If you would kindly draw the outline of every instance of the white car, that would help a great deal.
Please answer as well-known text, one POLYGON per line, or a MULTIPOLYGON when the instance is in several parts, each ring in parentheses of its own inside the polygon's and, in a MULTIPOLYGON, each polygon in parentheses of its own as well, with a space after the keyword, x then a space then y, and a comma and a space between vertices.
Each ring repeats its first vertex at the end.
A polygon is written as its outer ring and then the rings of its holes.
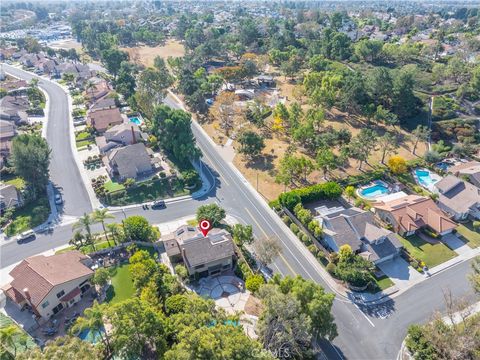
POLYGON ((57 205, 61 205, 63 202, 63 200, 60 194, 56 194, 55 197, 55 204, 57 205))
POLYGON ((28 230, 18 235, 16 241, 20 244, 27 240, 36 238, 36 236, 33 230, 28 230))

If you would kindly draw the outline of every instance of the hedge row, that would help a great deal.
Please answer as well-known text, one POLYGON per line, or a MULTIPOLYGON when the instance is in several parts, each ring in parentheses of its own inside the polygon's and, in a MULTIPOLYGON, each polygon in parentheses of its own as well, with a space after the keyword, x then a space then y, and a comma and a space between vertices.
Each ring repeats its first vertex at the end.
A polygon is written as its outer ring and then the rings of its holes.
POLYGON ((313 201, 326 199, 331 200, 338 198, 342 193, 342 189, 338 183, 332 182, 325 182, 327 183, 318 184, 303 188, 291 190, 291 191, 283 193, 279 196, 279 202, 284 206, 292 211, 296 204, 301 203, 299 202, 305 203, 313 201))

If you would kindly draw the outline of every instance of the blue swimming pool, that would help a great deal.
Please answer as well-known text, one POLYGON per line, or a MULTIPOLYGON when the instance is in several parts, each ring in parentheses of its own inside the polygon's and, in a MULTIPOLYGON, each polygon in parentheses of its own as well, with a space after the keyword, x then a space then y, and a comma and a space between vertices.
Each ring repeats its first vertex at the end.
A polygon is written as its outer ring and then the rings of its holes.
POLYGON ((130 122, 140 126, 141 124, 142 126, 143 122, 140 118, 136 117, 133 117, 129 118, 129 120, 130 122))
POLYGON ((84 330, 80 332, 77 336, 78 337, 84 341, 87 341, 93 344, 97 343, 97 342, 101 341, 101 336, 100 332, 97 331, 95 332, 90 329, 84 329, 84 330))
POLYGON ((443 162, 443 161, 438 163, 437 162, 436 167, 444 171, 448 171, 448 168, 452 166, 452 164, 451 163, 443 162))
POLYGON ((415 169, 415 174, 420 184, 421 185, 427 188, 429 188, 439 180, 434 178, 431 175, 430 171, 423 169, 415 169))
POLYGON ((367 187, 360 190, 360 195, 365 198, 369 199, 373 199, 381 196, 388 195, 390 192, 389 188, 382 182, 378 181, 378 182, 373 183, 373 185, 367 187))

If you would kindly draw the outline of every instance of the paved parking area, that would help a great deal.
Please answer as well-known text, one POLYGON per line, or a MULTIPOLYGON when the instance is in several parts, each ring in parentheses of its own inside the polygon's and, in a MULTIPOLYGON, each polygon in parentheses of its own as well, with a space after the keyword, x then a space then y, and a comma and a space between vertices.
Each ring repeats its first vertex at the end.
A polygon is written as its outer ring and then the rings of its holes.
POLYGON ((395 284, 399 289, 407 288, 414 282, 422 280, 425 277, 417 271, 412 267, 402 258, 398 257, 398 258, 377 265, 395 284))

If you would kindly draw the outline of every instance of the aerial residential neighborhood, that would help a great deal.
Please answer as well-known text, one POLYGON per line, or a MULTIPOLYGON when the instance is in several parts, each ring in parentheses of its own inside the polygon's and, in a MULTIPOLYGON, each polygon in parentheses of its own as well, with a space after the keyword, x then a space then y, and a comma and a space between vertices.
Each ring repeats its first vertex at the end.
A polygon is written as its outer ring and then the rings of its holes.
POLYGON ((480 1, 412 1, 197 1, 5 1, 0 6, 0 359, 231 359, 474 360, 480 356, 480 1))

